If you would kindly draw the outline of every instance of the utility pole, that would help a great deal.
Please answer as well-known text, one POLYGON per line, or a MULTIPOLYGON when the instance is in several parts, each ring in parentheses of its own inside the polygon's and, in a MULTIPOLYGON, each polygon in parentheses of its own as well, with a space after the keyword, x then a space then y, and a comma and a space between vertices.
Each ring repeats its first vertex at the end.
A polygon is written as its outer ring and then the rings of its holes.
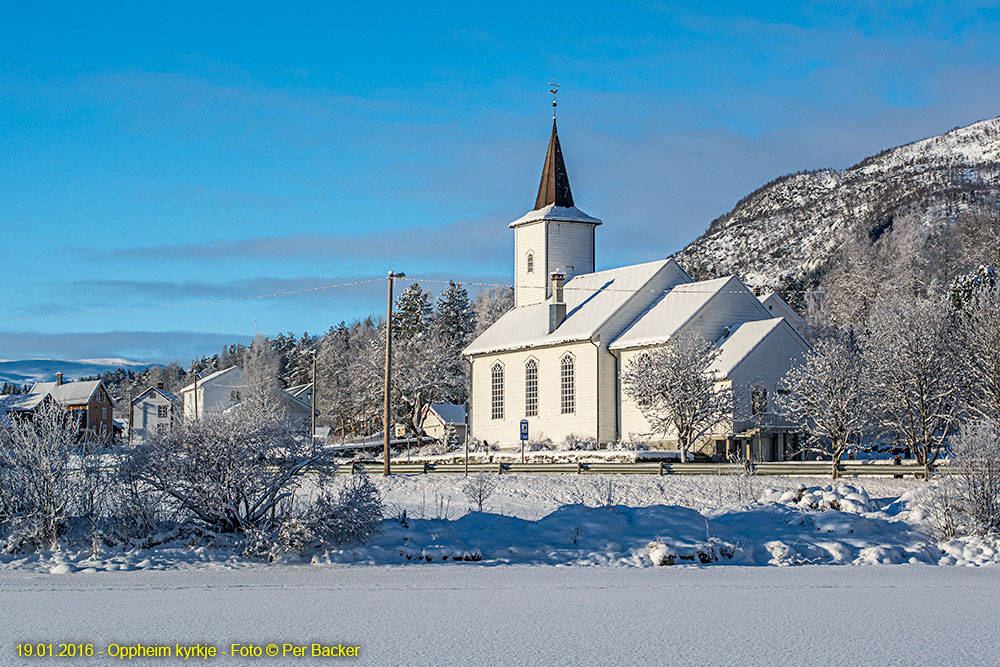
POLYGON ((129 412, 128 429, 128 445, 131 446, 132 442, 132 437, 134 422, 133 399, 133 388, 130 387, 128 397, 128 408, 129 412))
POLYGON ((312 439, 312 446, 315 447, 316 425, 316 400, 317 384, 316 385, 317 356, 315 348, 312 352, 312 388, 310 393, 311 395, 311 413, 312 423, 311 427, 312 439))
POLYGON ((384 446, 384 475, 389 476, 391 471, 390 460, 390 416, 391 362, 392 323, 393 301, 393 289, 394 279, 405 277, 405 273, 396 273, 389 271, 387 276, 388 286, 388 292, 386 322, 386 338, 384 384, 384 410, 383 414, 384 446))

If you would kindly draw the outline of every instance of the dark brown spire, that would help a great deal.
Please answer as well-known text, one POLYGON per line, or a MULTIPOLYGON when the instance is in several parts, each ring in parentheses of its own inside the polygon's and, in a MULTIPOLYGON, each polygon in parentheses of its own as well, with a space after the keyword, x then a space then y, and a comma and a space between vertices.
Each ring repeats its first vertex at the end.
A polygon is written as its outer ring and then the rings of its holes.
POLYGON ((558 137, 555 119, 553 119, 553 125, 535 205, 535 211, 551 204, 561 207, 570 207, 574 206, 570 185, 558 137))

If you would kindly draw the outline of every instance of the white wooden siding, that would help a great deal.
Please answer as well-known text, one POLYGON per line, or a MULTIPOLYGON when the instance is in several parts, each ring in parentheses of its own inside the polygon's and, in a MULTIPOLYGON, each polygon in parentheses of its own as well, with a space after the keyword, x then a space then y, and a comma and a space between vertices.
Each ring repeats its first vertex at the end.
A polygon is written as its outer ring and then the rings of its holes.
MULTIPOLYGON (((472 360, 472 437, 503 446, 516 446, 519 442, 519 426, 521 419, 528 418, 529 432, 532 441, 549 437, 558 445, 569 433, 588 438, 597 438, 597 365, 598 351, 596 346, 588 341, 578 343, 477 357, 472 360), (573 414, 560 414, 560 360, 567 351, 575 355, 576 406, 573 414), (492 420, 490 412, 491 390, 491 368, 498 359, 505 365, 504 420, 492 420), (524 404, 525 363, 530 357, 538 361, 538 417, 526 417, 524 404)), ((613 394, 607 398, 613 401, 613 394)))
POLYGON ((566 273, 567 280, 576 275, 591 273, 595 271, 594 243, 595 229, 594 225, 581 223, 565 222, 548 222, 547 275, 558 269, 566 273))
POLYGON ((523 225, 515 228, 515 254, 514 263, 515 307, 540 303, 544 301, 546 296, 547 277, 545 255, 545 222, 539 222, 523 225), (527 255, 530 250, 534 255, 534 270, 530 275, 527 271, 527 255))

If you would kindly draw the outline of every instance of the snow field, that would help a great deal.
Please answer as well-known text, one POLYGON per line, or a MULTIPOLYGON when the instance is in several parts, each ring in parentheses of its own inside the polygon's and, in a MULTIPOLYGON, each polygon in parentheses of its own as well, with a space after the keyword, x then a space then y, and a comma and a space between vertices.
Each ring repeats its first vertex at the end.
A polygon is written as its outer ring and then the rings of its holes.
MULTIPOLYGON (((236 571, 126 572, 56 577, 19 571, 0 571, 0 590, 6 611, 0 629, 0 665, 20 665, 13 647, 19 641, 73 641, 106 644, 200 642, 227 649, 232 642, 337 642, 360 645, 359 665, 763 665, 993 665, 999 648, 995 628, 1000 588, 1000 568, 934 568, 925 566, 758 568, 657 568, 455 567, 441 564, 422 567, 336 567, 312 568, 261 565, 236 571)), ((294 664, 298 661, 261 658, 247 661, 226 657, 223 664, 294 664)), ((121 661, 96 657, 79 664, 102 665, 121 661)), ((174 664, 175 660, 138 660, 130 664, 174 664)))

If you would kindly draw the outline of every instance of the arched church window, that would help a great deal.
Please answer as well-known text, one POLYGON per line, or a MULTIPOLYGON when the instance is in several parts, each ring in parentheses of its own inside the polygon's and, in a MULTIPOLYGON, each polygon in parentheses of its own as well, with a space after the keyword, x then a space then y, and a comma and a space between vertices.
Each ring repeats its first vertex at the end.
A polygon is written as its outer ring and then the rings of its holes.
POLYGON ((534 252, 528 252, 526 259, 526 273, 534 273, 534 252))
POLYGON ((567 353, 561 360, 560 365, 561 393, 560 399, 561 414, 566 414, 575 413, 575 360, 572 354, 567 353))
POLYGON ((496 362, 492 367, 491 372, 491 418, 495 420, 500 420, 504 419, 504 367, 500 362, 496 362))
POLYGON ((525 416, 533 417, 538 415, 538 362, 534 359, 529 359, 525 365, 525 416))

